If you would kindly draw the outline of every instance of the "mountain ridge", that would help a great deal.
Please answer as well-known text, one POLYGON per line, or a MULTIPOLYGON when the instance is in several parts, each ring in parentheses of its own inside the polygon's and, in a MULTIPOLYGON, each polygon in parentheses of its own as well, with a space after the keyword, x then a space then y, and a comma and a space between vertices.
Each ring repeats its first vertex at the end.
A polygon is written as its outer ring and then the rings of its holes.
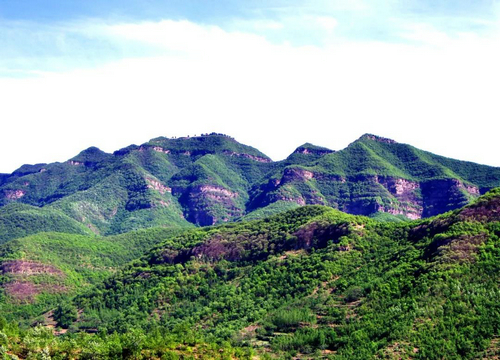
POLYGON ((199 136, 176 138, 157 137, 141 145, 130 145, 109 154, 91 146, 63 163, 24 165, 11 174, 2 174, 0 186, 0 205, 19 202, 43 208, 48 207, 81 223, 95 233, 107 235, 164 224, 179 226, 208 225, 237 220, 254 212, 270 214, 291 206, 283 203, 328 205, 352 214, 371 215, 384 212, 389 216, 403 216, 413 219, 432 216, 462 206, 495 186, 500 186, 500 168, 446 158, 374 134, 365 134, 341 150, 335 151, 308 143, 301 145, 284 160, 274 161, 257 149, 240 143, 227 135, 211 133, 199 136))

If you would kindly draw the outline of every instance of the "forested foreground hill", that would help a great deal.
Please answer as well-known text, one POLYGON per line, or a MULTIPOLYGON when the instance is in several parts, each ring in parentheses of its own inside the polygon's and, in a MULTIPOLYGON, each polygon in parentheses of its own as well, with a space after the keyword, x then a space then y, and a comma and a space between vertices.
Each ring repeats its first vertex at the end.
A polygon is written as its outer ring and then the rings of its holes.
POLYGON ((45 322, 49 316, 47 312, 89 286, 98 284, 114 273, 123 265, 141 256, 153 246, 175 234, 179 234, 182 229, 158 228, 140 230, 118 235, 103 237, 55 232, 44 232, 12 240, 0 246, 0 313, 6 320, 14 320, 24 326, 39 322, 45 322))
POLYGON ((497 358, 500 354, 498 338, 500 329, 500 189, 495 189, 463 208, 432 218, 409 222, 387 223, 360 216, 349 215, 324 206, 305 206, 260 220, 190 230, 168 237, 144 256, 119 270, 112 276, 55 309, 53 318, 69 330, 66 335, 55 338, 40 327, 25 332, 19 331, 12 325, 1 325, 6 336, 0 338, 5 353, 27 356, 32 352, 42 351, 54 357, 207 358, 328 358, 351 359, 387 358, 398 359, 450 359, 497 358))
POLYGON ((256 149, 239 143, 230 137, 218 133, 182 138, 155 138, 142 145, 132 145, 109 154, 92 146, 64 163, 25 165, 10 174, 0 174, 0 243, 16 237, 34 234, 42 229, 80 234, 92 233, 105 236, 145 228, 163 226, 188 227, 194 224, 204 226, 270 215, 302 205, 325 205, 356 215, 381 216, 395 220, 424 218, 462 207, 490 189, 500 185, 500 168, 444 158, 395 141, 372 135, 365 135, 342 150, 334 151, 309 144, 300 145, 287 159, 275 162, 256 149), (15 207, 15 202, 32 206, 15 207))

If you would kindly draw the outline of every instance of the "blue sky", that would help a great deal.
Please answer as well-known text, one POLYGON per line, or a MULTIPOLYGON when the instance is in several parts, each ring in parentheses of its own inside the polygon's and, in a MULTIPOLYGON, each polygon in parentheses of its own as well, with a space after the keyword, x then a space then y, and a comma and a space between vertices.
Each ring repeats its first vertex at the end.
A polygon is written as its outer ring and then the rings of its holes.
POLYGON ((92 30, 92 25, 150 22, 158 22, 164 20, 186 20, 197 24, 217 26, 228 32, 245 32, 265 37, 267 41, 276 44, 286 43, 296 46, 323 46, 331 42, 348 41, 376 41, 394 43, 419 43, 404 36, 409 31, 406 25, 414 23, 427 26, 452 37, 464 32, 486 34, 497 26, 498 5, 491 1, 381 1, 344 0, 306 1, 225 1, 191 1, 142 1, 122 0, 100 1, 96 0, 76 1, 2 0, 0 7, 0 43, 2 50, 1 71, 3 76, 24 76, 23 71, 36 71, 92 67, 105 62, 127 57, 145 57, 157 55, 161 49, 138 43, 121 43, 92 30))
POLYGON ((10 172, 24 163, 64 161, 88 146, 95 145, 107 151, 158 136, 179 136, 213 131, 226 133, 260 149, 276 160, 283 158, 305 141, 339 150, 364 133, 371 132, 447 156, 500 166, 495 131, 498 127, 500 111, 498 107, 500 72, 500 7, 498 1, 386 1, 379 0, 255 1, 74 1, 0 0, 0 95, 4 102, 0 109, 0 116, 6 123, 0 146, 0 152, 12 154, 0 162, 0 172, 10 172))

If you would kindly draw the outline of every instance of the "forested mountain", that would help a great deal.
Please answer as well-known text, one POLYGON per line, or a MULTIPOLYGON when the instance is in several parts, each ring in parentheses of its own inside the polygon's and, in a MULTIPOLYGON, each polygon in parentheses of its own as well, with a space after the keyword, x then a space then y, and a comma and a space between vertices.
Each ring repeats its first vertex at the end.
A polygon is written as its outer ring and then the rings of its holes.
MULTIPOLYGON (((408 222, 383 222, 365 217, 349 215, 323 206, 305 206, 260 220, 187 230, 168 235, 138 260, 133 261, 110 277, 82 291, 71 301, 66 301, 55 308, 51 319, 71 332, 57 339, 41 328, 20 333, 11 325, 4 325, 8 352, 28 355, 37 349, 53 356, 83 357, 90 345, 96 357, 165 358, 192 357, 335 358, 343 359, 396 358, 414 359, 491 358, 500 355, 498 340, 500 329, 499 277, 500 253, 500 192, 498 188, 461 209, 428 219, 408 222), (99 332, 99 336, 77 335, 83 333, 99 332)), ((65 267, 59 260, 53 264, 52 274, 65 267)), ((106 254, 95 263, 103 264, 106 254)))
MULTIPOLYGON (((110 154, 91 147, 64 163, 25 165, 11 174, 3 174, 0 178, 0 204, 4 206, 19 201, 48 211, 40 212, 33 208, 16 211, 16 217, 29 215, 30 219, 18 233, 28 235, 38 227, 38 222, 69 223, 71 218, 96 234, 109 235, 147 227, 170 226, 210 225, 237 220, 243 217, 252 218, 271 214, 300 205, 315 204, 331 206, 347 213, 413 219, 432 216, 460 207, 492 188, 500 185, 500 169, 441 157, 410 146, 372 135, 365 135, 342 150, 337 152, 309 144, 302 145, 284 161, 274 162, 254 148, 244 145, 225 135, 212 134, 186 138, 157 138, 139 146, 133 145, 110 154)), ((3 221, 0 225, 0 241, 6 241, 15 226, 15 222, 3 221)), ((87 232, 73 222, 71 232, 82 233, 87 232)), ((13 211, 4 210, 11 219, 13 211)))

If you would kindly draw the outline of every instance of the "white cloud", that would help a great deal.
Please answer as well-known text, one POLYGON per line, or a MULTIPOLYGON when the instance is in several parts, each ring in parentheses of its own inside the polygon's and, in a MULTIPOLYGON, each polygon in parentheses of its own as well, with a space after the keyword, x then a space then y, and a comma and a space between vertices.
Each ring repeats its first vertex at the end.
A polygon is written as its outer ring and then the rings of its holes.
POLYGON ((326 30, 330 32, 334 30, 337 26, 338 24, 337 20, 333 17, 327 16, 319 16, 315 18, 315 21, 322 27, 326 30))
POLYGON ((500 76, 499 69, 498 37, 480 38, 470 35, 454 39, 442 38, 438 46, 389 44, 374 42, 342 42, 326 47, 296 47, 272 44, 263 37, 241 32, 228 32, 214 26, 202 26, 186 21, 167 21, 100 26, 101 36, 132 44, 150 44, 163 49, 162 56, 124 59, 92 69, 43 74, 37 78, 0 79, 0 118, 5 120, 0 152, 13 156, 2 160, 2 171, 11 171, 25 162, 63 161, 89 145, 95 145, 109 151, 158 136, 178 136, 215 131, 235 136, 238 140, 258 148, 275 159, 282 158, 306 141, 336 149, 342 148, 366 131, 389 137, 444 155, 500 166, 496 136, 500 110, 498 106, 500 76))
POLYGON ((405 26, 406 32, 402 33, 400 37, 410 40, 422 43, 426 45, 431 45, 440 47, 445 46, 449 43, 451 39, 446 33, 439 31, 432 26, 428 24, 422 23, 412 23, 405 26))

